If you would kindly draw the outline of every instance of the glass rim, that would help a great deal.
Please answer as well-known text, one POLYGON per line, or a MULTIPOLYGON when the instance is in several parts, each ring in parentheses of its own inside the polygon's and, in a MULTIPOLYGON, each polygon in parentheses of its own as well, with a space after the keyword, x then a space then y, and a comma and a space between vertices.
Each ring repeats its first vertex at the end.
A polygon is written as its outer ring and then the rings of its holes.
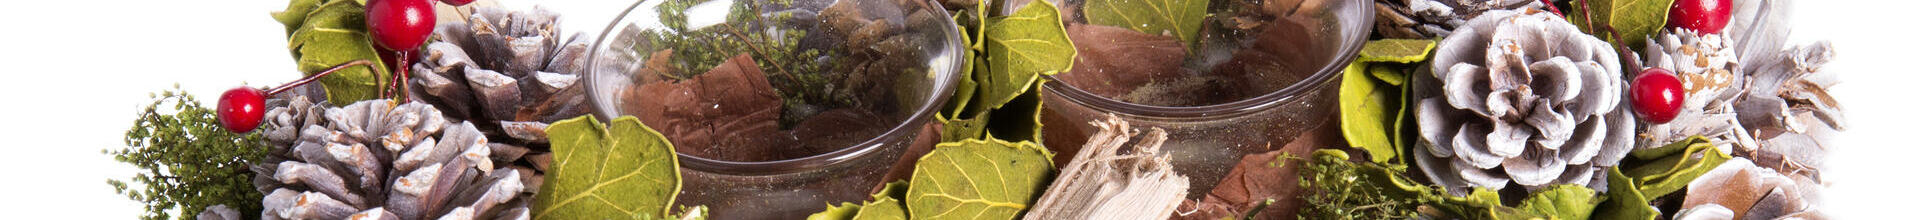
POLYGON ((1094 94, 1065 83, 1054 75, 1042 75, 1049 81, 1042 85, 1043 89, 1053 92, 1068 101, 1101 112, 1110 112, 1124 115, 1171 118, 1220 117, 1243 115, 1278 106, 1285 101, 1325 86, 1330 86, 1351 62, 1357 59, 1358 53, 1366 42, 1375 18, 1372 1, 1347 1, 1361 5, 1349 6, 1365 15, 1357 15, 1359 19, 1350 24, 1360 29, 1347 31, 1358 34, 1340 33, 1351 35, 1340 38, 1352 42, 1340 46, 1335 58, 1306 78, 1295 82, 1283 88, 1254 97, 1241 99, 1230 102, 1196 106, 1165 106, 1137 104, 1094 94))
MULTIPOLYGON (((681 168, 713 173, 736 175, 772 175, 792 173, 822 168, 843 163, 874 154, 888 144, 886 139, 909 132, 918 133, 929 118, 938 112, 939 107, 945 105, 951 97, 962 68, 968 65, 963 53, 965 49, 956 22, 951 19, 935 19, 943 21, 936 28, 947 37, 944 54, 934 53, 936 59, 947 58, 952 65, 945 68, 934 66, 928 68, 933 81, 926 103, 915 107, 913 113, 884 132, 867 138, 861 142, 829 152, 796 158, 768 161, 731 161, 706 158, 675 151, 681 168)), ((629 6, 612 20, 593 42, 588 53, 587 72, 584 77, 588 83, 595 82, 602 48, 609 42, 609 36, 618 29, 633 11, 650 0, 640 0, 629 6)), ((601 101, 600 88, 588 84, 586 90, 588 101, 593 109, 593 115, 609 119, 626 115, 612 112, 611 104, 601 101)), ((951 17, 943 10, 928 10, 940 17, 951 17)), ((935 0, 928 0, 929 5, 939 5, 935 0)))

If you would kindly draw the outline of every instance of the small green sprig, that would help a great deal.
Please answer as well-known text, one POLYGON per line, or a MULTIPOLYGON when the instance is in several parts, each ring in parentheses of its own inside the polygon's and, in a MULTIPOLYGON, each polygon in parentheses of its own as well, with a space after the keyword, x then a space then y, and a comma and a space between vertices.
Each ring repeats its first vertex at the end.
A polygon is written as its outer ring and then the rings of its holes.
POLYGON ((119 149, 103 149, 102 153, 113 156, 115 160, 137 166, 142 172, 127 180, 111 179, 107 181, 116 191, 132 200, 144 203, 148 212, 140 218, 147 220, 173 219, 173 211, 180 213, 179 219, 192 219, 209 206, 225 205, 239 211, 245 216, 260 212, 262 194, 254 189, 248 163, 263 156, 268 147, 259 134, 236 134, 223 130, 217 120, 214 110, 203 106, 192 96, 186 93, 176 85, 174 89, 151 95, 155 100, 142 111, 124 137, 127 147, 119 149), (162 106, 169 106, 174 114, 163 114, 162 106))
POLYGON ((1417 217, 1420 200, 1392 194, 1381 182, 1373 181, 1381 178, 1368 175, 1380 175, 1373 173, 1362 172, 1354 162, 1349 162, 1344 154, 1317 153, 1310 158, 1287 158, 1291 155, 1285 155, 1280 159, 1307 159, 1299 184, 1306 190, 1302 197, 1307 203, 1299 212, 1299 219, 1405 219, 1417 217))
MULTIPOLYGON (((703 27, 689 27, 687 9, 708 1, 704 0, 669 0, 656 7, 665 29, 644 30, 638 33, 641 39, 650 43, 635 44, 635 51, 650 52, 673 48, 670 65, 678 75, 668 75, 667 78, 688 79, 722 64, 732 57, 744 54, 750 55, 763 72, 767 73, 769 82, 782 95, 784 108, 791 109, 807 106, 811 109, 828 109, 855 105, 851 91, 833 86, 834 82, 845 81, 847 60, 819 60, 823 57, 839 57, 849 52, 840 49, 803 47, 800 41, 809 37, 809 30, 784 27, 780 25, 794 18, 792 13, 760 13, 771 7, 788 7, 794 3, 790 0, 777 0, 769 2, 740 1, 733 3, 724 23, 703 27)), ((782 115, 782 125, 791 125, 805 117, 800 115, 782 115)))

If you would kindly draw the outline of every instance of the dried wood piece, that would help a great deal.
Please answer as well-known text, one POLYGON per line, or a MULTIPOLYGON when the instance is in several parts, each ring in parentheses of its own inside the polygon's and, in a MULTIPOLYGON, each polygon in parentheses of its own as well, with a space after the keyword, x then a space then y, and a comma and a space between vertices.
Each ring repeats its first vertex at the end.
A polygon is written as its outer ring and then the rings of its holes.
POLYGON ((506 121, 501 121, 500 123, 506 134, 510 137, 530 142, 543 143, 547 141, 547 135, 544 130, 548 127, 548 123, 534 122, 506 121))
POLYGON ((1166 132, 1159 128, 1153 128, 1143 136, 1131 128, 1128 123, 1110 114, 1104 122, 1091 122, 1100 129, 1075 156, 1026 216, 1027 220, 1048 219, 1162 219, 1172 215, 1186 196, 1189 185, 1187 178, 1173 172, 1169 156, 1154 156, 1167 138, 1166 132), (1131 152, 1123 155, 1118 152, 1130 146, 1131 152))

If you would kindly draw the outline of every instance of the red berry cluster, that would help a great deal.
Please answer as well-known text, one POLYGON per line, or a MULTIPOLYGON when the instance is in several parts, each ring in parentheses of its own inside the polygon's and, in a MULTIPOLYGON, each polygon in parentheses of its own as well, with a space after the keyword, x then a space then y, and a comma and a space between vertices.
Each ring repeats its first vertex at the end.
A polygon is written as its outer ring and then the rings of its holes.
MULTIPOLYGON (((408 75, 406 66, 412 53, 424 44, 432 32, 436 20, 432 0, 367 0, 365 10, 367 26, 373 41, 382 50, 381 59, 398 62, 387 63, 394 73, 393 87, 382 93, 383 98, 394 92, 403 91, 398 86, 406 81, 408 75)), ((267 91, 250 87, 237 87, 223 93, 218 102, 216 112, 221 125, 227 130, 236 133, 244 133, 251 132, 261 124, 264 119, 266 97, 309 83, 318 78, 349 67, 361 65, 371 65, 371 61, 363 60, 357 60, 338 65, 323 71, 267 91)), ((456 6, 464 6, 473 0, 440 0, 444 3, 456 6)))

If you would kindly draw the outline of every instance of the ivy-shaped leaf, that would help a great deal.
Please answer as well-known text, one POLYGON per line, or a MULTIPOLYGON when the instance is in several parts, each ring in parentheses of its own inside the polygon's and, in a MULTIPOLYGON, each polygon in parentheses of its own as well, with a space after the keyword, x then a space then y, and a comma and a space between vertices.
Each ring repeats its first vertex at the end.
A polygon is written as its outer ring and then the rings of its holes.
POLYGON ((1557 185, 1536 191, 1528 198, 1521 202, 1519 210, 1556 219, 1587 219, 1596 207, 1602 200, 1595 190, 1578 185, 1557 185))
POLYGON ((309 14, 326 1, 320 0, 292 0, 284 11, 272 13, 271 16, 277 21, 286 26, 286 34, 290 35, 304 24, 309 14))
POLYGON ((825 210, 810 215, 805 218, 807 220, 842 220, 851 219, 861 211, 862 207, 860 204, 856 204, 849 202, 843 202, 839 205, 829 205, 825 210))
POLYGON ((1031 142, 1013 143, 995 139, 981 140, 976 139, 957 142, 941 143, 931 152, 921 158, 916 166, 906 195, 907 209, 912 219, 1011 219, 1024 212, 1042 192, 1055 171, 1051 163, 1052 153, 1031 142))
POLYGON ((554 157, 552 168, 538 194, 531 211, 534 218, 562 219, 644 219, 665 217, 681 186, 676 155, 670 143, 658 132, 642 124, 638 119, 631 116, 620 117, 603 126, 591 115, 555 122, 547 129, 554 157))
POLYGON ((1661 213, 1649 204, 1649 198, 1640 192, 1639 187, 1636 183, 1620 171, 1618 167, 1608 168, 1608 186, 1607 199, 1597 208, 1592 217, 1602 220, 1649 220, 1656 219, 1661 213))
POLYGON ((1203 21, 1207 16, 1208 0, 1106 0, 1104 1, 1087 1, 1082 9, 1088 23, 1108 26, 1123 27, 1149 34, 1168 34, 1190 44, 1197 41, 1203 21))
POLYGON ((1403 95, 1408 89, 1401 85, 1406 80, 1404 70, 1390 65, 1416 63, 1426 60, 1437 43, 1433 40, 1403 39, 1389 39, 1369 42, 1362 48, 1359 58, 1344 69, 1339 96, 1339 102, 1342 132, 1351 147, 1367 150, 1370 161, 1377 163, 1389 163, 1400 154, 1398 137, 1405 113, 1403 95))
MULTIPOLYGON (((1586 7, 1592 10, 1591 15, 1582 10, 1580 5, 1575 5, 1568 10, 1567 20, 1579 27, 1586 33, 1605 39, 1620 46, 1631 48, 1637 48, 1645 44, 1647 37, 1658 33, 1665 25, 1668 13, 1674 0, 1586 0, 1586 7), (1605 32, 1601 25, 1611 26, 1623 39, 1614 39, 1612 34, 1605 32)), ((1577 1, 1572 4, 1581 3, 1577 1)))
POLYGON ((1634 158, 1645 159, 1655 157, 1657 152, 1673 152, 1677 149, 1682 149, 1679 154, 1667 155, 1627 169, 1626 175, 1633 178, 1640 191, 1650 198, 1656 198, 1686 187, 1692 180, 1708 172, 1729 160, 1731 156, 1722 152, 1708 140, 1700 136, 1694 136, 1687 139, 1656 148, 1637 151, 1633 153, 1634 158))
POLYGON ((887 184, 881 191, 873 195, 874 200, 863 204, 863 207, 857 215, 853 216, 852 220, 904 220, 909 218, 903 201, 908 187, 908 182, 902 182, 895 182, 887 184))
POLYGON ((989 73, 985 79, 976 79, 984 86, 979 92, 984 93, 983 100, 973 100, 992 108, 997 108, 1036 86, 1041 75, 1052 75, 1070 69, 1077 53, 1062 24, 1059 10, 1052 4, 1045 1, 1033 1, 1010 15, 988 19, 986 24, 985 43, 989 73))
MULTIPOLYGON (((376 99, 389 76, 385 64, 381 62, 365 28, 364 10, 358 2, 342 0, 331 0, 313 8, 311 12, 307 12, 301 23, 284 23, 291 27, 296 27, 289 36, 289 48, 297 62, 299 71, 310 75, 334 66, 356 60, 366 60, 373 61, 371 65, 345 69, 320 78, 320 82, 327 92, 328 100, 334 103, 351 103, 363 100, 376 99)), ((275 19, 294 19, 296 11, 287 11, 276 14, 275 19)), ((296 1, 288 10, 297 10, 303 8, 297 4, 309 1, 296 1)))

